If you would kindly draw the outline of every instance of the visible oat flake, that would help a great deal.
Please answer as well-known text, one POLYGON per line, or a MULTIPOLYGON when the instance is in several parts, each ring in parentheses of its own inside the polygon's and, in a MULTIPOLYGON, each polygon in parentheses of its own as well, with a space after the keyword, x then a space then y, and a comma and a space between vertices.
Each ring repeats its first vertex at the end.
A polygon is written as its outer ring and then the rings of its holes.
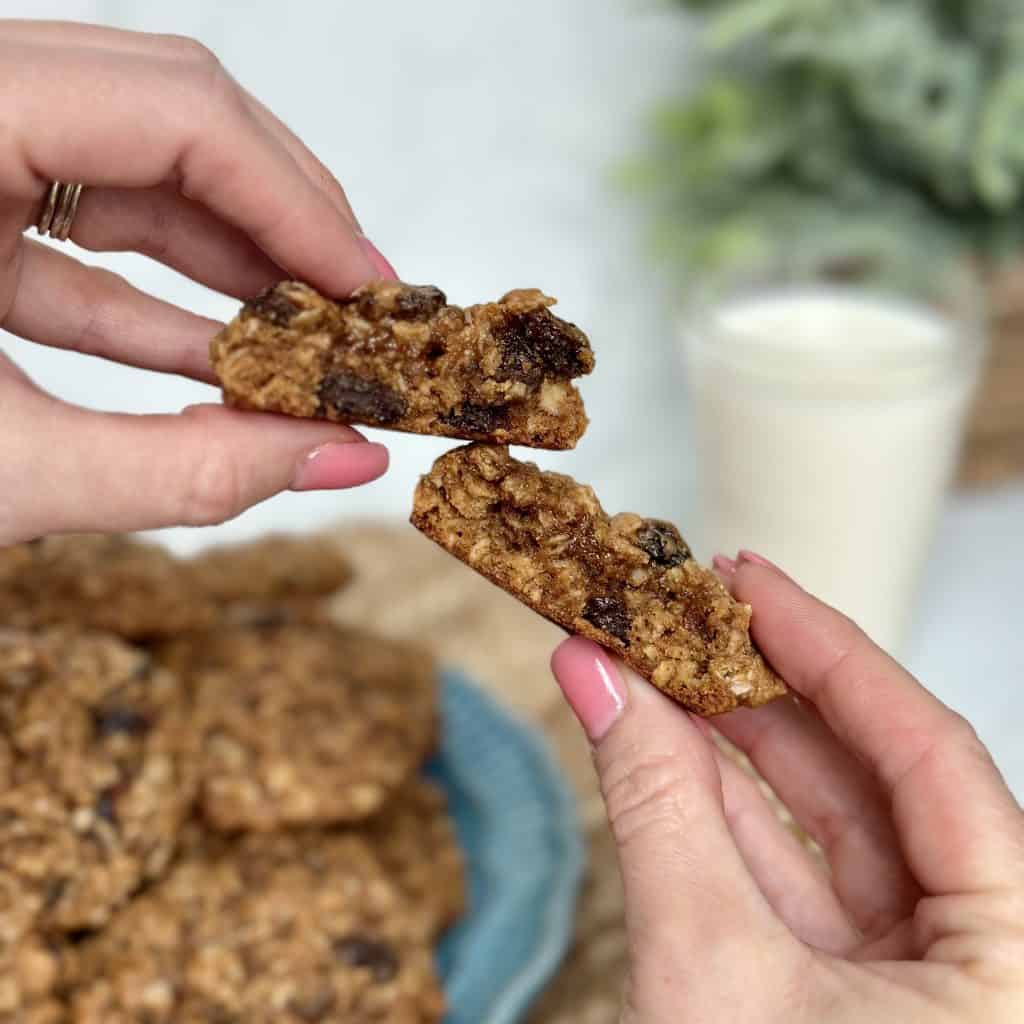
MULTIPOLYGON (((442 455, 417 487, 411 522, 437 543, 559 625, 591 637, 622 656, 636 670, 692 711, 710 716, 743 705, 758 706, 784 693, 786 688, 753 646, 749 631, 750 609, 734 600, 714 574, 698 565, 673 524, 628 513, 609 518, 590 489, 567 476, 512 459, 506 448, 472 444, 442 455)), ((545 345, 524 342, 523 364, 539 358, 545 345)))
POLYGON ((440 289, 379 280, 363 287, 348 299, 330 300, 299 282, 283 282, 246 304, 238 317, 211 342, 211 360, 227 402, 241 408, 385 427, 404 431, 556 449, 573 448, 588 424, 581 397, 571 381, 592 371, 595 362, 587 338, 577 327, 555 316, 548 308, 554 301, 532 289, 510 292, 499 301, 462 309, 449 304, 440 289))

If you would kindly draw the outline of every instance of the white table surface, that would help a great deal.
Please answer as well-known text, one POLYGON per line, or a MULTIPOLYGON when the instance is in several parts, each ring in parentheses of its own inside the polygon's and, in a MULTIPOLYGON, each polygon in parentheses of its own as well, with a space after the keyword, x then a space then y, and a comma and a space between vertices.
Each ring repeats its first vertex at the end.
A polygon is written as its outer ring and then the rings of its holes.
MULTIPOLYGON (((609 509, 629 508, 686 522, 692 516, 694 476, 666 298, 638 240, 638 213, 610 181, 614 168, 640 138, 650 105, 679 84, 687 64, 689 36, 679 17, 660 5, 624 0, 524 0, 500 5, 468 0, 400 0, 387 4, 351 0, 214 2, 202 0, 6 0, 4 16, 60 17, 196 36, 216 50, 231 70, 300 133, 344 183, 367 231, 407 280, 442 284, 454 302, 481 301, 514 286, 540 286, 560 296, 560 312, 589 331, 600 366, 583 388, 594 424, 575 453, 536 458, 592 482, 609 509)), ((951 501, 931 563, 908 663, 939 695, 971 718, 1020 796, 1024 796, 1022 601, 1017 583, 1024 571, 1024 486, 951 501)), ((351 516, 405 517, 414 481, 446 443, 401 435, 388 437, 394 466, 385 479, 353 493, 279 496, 222 528, 167 532, 166 539, 182 550, 275 528, 303 529, 351 516)), ((0 344, 43 385, 80 404, 141 412, 174 409, 212 396, 203 386, 46 351, 0 333, 0 344)), ((156 294, 207 314, 227 319, 236 305, 141 259, 121 255, 87 259, 117 269, 156 294)))

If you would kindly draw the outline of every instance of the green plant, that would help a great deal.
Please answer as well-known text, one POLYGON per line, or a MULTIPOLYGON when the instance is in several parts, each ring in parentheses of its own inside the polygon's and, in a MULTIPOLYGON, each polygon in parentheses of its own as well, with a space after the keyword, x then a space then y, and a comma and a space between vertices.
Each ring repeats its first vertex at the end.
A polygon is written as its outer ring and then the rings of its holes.
POLYGON ((888 272, 922 258, 958 258, 968 251, 989 260, 1018 251, 1024 239, 1024 0, 677 0, 678 5, 700 12, 704 76, 697 90, 670 102, 656 115, 649 149, 632 169, 633 180, 651 198, 658 250, 677 265, 710 269, 778 256, 818 269, 868 265, 888 272))

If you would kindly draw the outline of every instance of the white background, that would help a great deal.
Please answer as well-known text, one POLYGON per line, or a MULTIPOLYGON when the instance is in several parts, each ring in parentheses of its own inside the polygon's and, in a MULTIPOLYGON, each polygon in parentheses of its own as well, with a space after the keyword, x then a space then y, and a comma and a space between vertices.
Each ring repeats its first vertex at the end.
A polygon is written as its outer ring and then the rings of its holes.
MULTIPOLYGON (((495 297, 511 287, 538 286, 560 297, 559 312, 588 330, 598 356, 598 370, 583 386, 593 425, 575 453, 537 457, 594 484, 606 506, 675 518, 684 528, 692 515, 694 474, 671 328, 671 296, 658 284, 639 241, 638 215, 610 180, 618 164, 639 141, 650 105, 684 80, 690 41, 679 16, 652 0, 517 0, 511 3, 447 0, 236 2, 200 0, 3 0, 4 16, 60 17, 196 36, 216 51, 235 75, 289 123, 341 179, 366 230, 407 281, 439 284, 459 304, 495 297)), ((1024 796, 1024 651, 1019 580, 1024 569, 1024 487, 953 501, 935 547, 909 663, 938 694, 969 716, 994 751, 1018 793, 1024 796)), ((446 444, 428 439, 388 435, 393 467, 386 478, 356 492, 280 496, 217 530, 171 531, 167 538, 181 549, 272 528, 300 529, 351 516, 406 517, 414 481, 446 444)), ((0 333, 0 344, 43 385, 81 404, 140 412, 173 409, 212 396, 202 386, 39 349, 0 333)), ((226 320, 237 305, 136 257, 91 257, 165 298, 226 320)))

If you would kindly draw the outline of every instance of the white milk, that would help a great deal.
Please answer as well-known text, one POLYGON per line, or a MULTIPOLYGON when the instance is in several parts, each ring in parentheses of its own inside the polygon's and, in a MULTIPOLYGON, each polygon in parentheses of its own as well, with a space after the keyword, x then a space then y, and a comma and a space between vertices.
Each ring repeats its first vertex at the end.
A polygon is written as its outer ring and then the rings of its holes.
POLYGON ((805 286, 749 294, 717 306, 698 323, 687 324, 686 347, 691 396, 701 460, 702 555, 752 548, 781 565, 808 589, 853 616, 878 643, 896 653, 903 641, 915 590, 956 460, 965 414, 977 374, 977 344, 963 336, 960 325, 917 305, 881 299, 852 289, 805 286))

